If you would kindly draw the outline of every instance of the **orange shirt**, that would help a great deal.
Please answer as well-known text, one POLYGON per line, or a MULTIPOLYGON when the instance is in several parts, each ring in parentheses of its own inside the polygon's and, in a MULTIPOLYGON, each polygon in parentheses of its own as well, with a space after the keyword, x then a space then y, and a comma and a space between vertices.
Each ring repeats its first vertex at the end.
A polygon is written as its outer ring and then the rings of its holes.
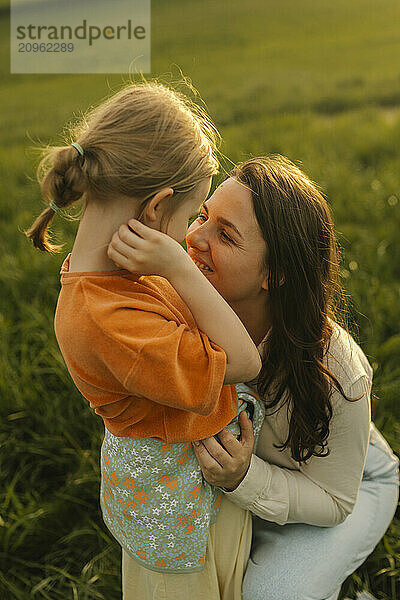
POLYGON ((198 329, 192 314, 181 298, 166 279, 158 276, 137 276, 124 269, 106 272, 69 272, 69 253, 62 265, 60 273, 61 288, 57 303, 54 322, 56 338, 68 369, 76 386, 97 414, 101 416, 107 429, 116 436, 139 438, 154 437, 170 443, 191 441, 215 435, 238 414, 238 396, 234 385, 224 385, 226 362, 225 352, 198 329))

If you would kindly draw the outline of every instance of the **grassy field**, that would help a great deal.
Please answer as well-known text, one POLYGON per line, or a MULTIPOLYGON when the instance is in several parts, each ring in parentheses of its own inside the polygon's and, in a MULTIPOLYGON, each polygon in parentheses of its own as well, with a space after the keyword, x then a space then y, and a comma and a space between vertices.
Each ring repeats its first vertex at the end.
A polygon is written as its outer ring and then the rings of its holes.
MULTIPOLYGON (((342 273, 344 288, 351 296, 351 318, 360 325, 357 338, 375 368, 373 419, 396 452, 400 453, 400 200, 399 177, 400 153, 400 7, 397 0, 335 0, 302 0, 254 0, 250 3, 184 0, 152 1, 152 75, 177 78, 179 66, 198 89, 223 136, 223 152, 235 161, 257 154, 279 152, 296 161, 322 186, 330 201, 343 251, 342 273)), ((1 396, 0 455, 0 599, 116 600, 121 597, 120 562, 122 552, 101 521, 99 502, 99 458, 104 426, 73 385, 60 354, 53 330, 53 317, 59 289, 59 268, 71 248, 78 223, 55 217, 52 229, 55 241, 65 243, 64 252, 52 257, 34 249, 22 232, 44 208, 34 176, 36 156, 32 146, 60 141, 64 123, 117 88, 129 77, 120 75, 10 75, 9 70, 9 22, 7 14, 0 10, 1 89, 0 136, 0 392, 1 396)), ((400 512, 371 556, 344 584, 341 599, 364 587, 382 600, 400 599, 400 512)))

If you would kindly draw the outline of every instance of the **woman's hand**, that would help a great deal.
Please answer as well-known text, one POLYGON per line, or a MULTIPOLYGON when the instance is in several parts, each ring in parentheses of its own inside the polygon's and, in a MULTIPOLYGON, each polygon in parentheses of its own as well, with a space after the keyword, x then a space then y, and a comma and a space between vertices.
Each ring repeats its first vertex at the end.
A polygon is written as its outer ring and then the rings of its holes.
POLYGON ((108 247, 107 255, 118 267, 126 269, 136 274, 147 275, 158 275, 169 278, 171 273, 178 268, 180 263, 190 259, 181 245, 166 234, 151 228, 132 218, 127 224, 122 224, 114 234, 108 247))
POLYGON ((239 422, 241 430, 240 441, 225 428, 217 434, 221 444, 216 440, 214 436, 201 440, 197 447, 193 441, 192 446, 197 458, 206 481, 212 485, 225 488, 229 491, 233 491, 240 483, 244 478, 247 473, 251 460, 255 441, 252 422, 243 410, 239 415, 239 422))

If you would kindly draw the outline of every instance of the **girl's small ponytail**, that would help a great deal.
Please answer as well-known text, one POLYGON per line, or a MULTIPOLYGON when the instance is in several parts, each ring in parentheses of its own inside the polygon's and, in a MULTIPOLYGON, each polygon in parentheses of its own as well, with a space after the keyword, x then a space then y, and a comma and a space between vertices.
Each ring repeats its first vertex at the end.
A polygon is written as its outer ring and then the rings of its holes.
POLYGON ((69 146, 46 148, 38 167, 37 176, 47 208, 37 218, 29 230, 24 232, 32 240, 35 247, 43 251, 54 253, 62 250, 62 246, 52 245, 47 236, 47 229, 55 214, 49 203, 61 209, 66 208, 84 195, 84 212, 89 205, 101 207, 111 205, 116 198, 137 202, 139 211, 144 209, 154 194, 165 187, 172 187, 174 195, 165 206, 164 216, 168 220, 176 209, 190 197, 198 184, 218 173, 217 142, 220 138, 218 132, 205 111, 182 93, 157 82, 144 82, 129 84, 86 114, 76 124, 69 127, 68 140, 80 140, 69 146))
POLYGON ((49 200, 49 204, 36 219, 30 228, 23 233, 32 240, 35 247, 45 252, 56 253, 61 250, 62 246, 52 244, 49 240, 47 231, 56 211, 68 207, 74 202, 81 198, 87 189, 87 178, 84 167, 85 158, 82 148, 77 142, 73 145, 62 147, 54 147, 45 150, 44 156, 40 162, 37 171, 37 177, 40 184, 43 198, 49 200))

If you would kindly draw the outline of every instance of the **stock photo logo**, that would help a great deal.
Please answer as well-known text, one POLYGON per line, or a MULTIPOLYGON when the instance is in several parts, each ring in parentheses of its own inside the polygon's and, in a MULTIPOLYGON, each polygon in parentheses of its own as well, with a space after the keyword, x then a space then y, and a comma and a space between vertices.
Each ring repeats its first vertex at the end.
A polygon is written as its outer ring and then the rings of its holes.
MULTIPOLYGON (((107 25, 103 27, 96 25, 88 25, 85 18, 82 24, 75 27, 68 25, 63 25, 59 26, 53 25, 21 25, 17 26, 17 40, 44 40, 50 42, 55 40, 64 42, 66 40, 86 40, 91 45, 100 38, 109 39, 120 39, 125 35, 129 40, 135 38, 140 40, 145 39, 146 33, 144 26, 132 27, 132 21, 129 19, 126 25, 118 25, 115 27, 107 25)), ((23 43, 21 41, 20 48, 23 43)))
POLYGON ((72 0, 65 6, 54 0, 38 0, 28 2, 24 0, 11 0, 11 62, 10 67, 11 73, 102 73, 151 72, 150 63, 150 0, 120 0, 116 3, 111 3, 104 0, 90 0, 84 3, 77 0, 72 0))

